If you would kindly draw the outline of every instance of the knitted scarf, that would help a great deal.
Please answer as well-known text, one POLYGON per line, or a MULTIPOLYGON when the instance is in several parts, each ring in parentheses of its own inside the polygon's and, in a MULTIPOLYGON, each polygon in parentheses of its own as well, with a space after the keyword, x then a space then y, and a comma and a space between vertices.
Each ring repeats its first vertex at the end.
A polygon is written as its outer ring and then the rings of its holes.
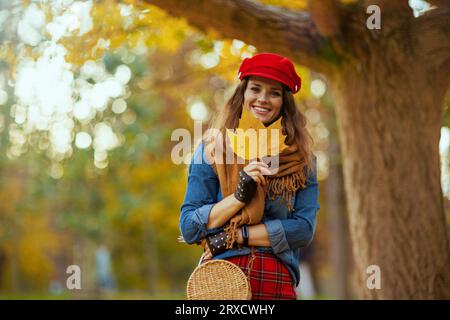
MULTIPOLYGON (((278 150, 282 150, 279 154, 279 168, 276 174, 265 176, 267 184, 266 189, 258 184, 256 192, 251 201, 244 207, 231 219, 224 229, 228 234, 227 249, 232 247, 237 238, 237 228, 244 224, 258 224, 262 219, 264 212, 266 196, 273 200, 279 195, 281 195, 280 207, 284 201, 289 211, 293 211, 292 204, 292 198, 297 190, 305 186, 305 178, 300 174, 305 162, 301 159, 297 144, 287 146, 283 144, 278 150)), ((249 163, 249 159, 242 159, 231 164, 225 162, 227 153, 232 147, 228 138, 224 138, 222 150, 219 154, 215 152, 215 143, 211 142, 206 145, 206 155, 218 177, 223 197, 224 198, 235 192, 239 177, 239 171, 249 163)), ((241 119, 248 119, 243 109, 243 114, 239 123, 239 129, 248 130, 248 124, 241 119)), ((266 128, 281 127, 281 116, 275 123, 266 128)), ((226 136, 224 131, 222 136, 226 136)), ((236 153, 236 150, 230 151, 236 153)))

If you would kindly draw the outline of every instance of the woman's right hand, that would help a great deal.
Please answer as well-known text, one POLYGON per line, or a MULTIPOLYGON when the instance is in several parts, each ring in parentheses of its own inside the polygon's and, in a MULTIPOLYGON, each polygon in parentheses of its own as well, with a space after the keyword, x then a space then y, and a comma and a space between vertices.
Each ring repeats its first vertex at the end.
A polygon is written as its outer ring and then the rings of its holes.
POLYGON ((254 161, 249 164, 245 167, 243 169, 255 182, 263 186, 264 188, 266 185, 266 181, 264 175, 270 175, 273 173, 268 169, 268 165, 266 164, 267 163, 254 161))
POLYGON ((266 164, 262 162, 255 162, 257 161, 251 163, 242 169, 239 173, 239 181, 236 188, 235 194, 235 198, 240 201, 246 204, 250 202, 257 189, 257 184, 261 184, 264 188, 266 185, 266 181, 263 175, 271 174, 271 172, 266 164))

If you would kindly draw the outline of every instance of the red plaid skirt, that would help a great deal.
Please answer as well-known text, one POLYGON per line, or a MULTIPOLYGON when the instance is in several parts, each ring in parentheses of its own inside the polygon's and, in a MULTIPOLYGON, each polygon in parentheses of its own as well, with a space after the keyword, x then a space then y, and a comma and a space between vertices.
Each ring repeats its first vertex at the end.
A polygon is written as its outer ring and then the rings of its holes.
MULTIPOLYGON (((292 278, 287 268, 284 263, 271 253, 254 252, 255 258, 250 273, 250 281, 252 293, 252 300, 296 300, 297 296, 292 278)), ((237 265, 247 274, 247 270, 251 256, 252 255, 236 256, 225 259, 237 265)))

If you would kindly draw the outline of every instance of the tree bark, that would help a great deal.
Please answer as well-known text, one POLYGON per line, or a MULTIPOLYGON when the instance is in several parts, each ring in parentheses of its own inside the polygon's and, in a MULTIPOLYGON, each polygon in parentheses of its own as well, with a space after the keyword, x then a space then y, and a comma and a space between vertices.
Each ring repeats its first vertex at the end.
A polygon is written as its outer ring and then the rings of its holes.
MULTIPOLYGON (((176 15, 185 17, 197 26, 216 28, 225 37, 238 38, 263 50, 270 50, 287 56, 299 63, 325 73, 333 82, 337 105, 337 117, 343 154, 344 179, 349 213, 350 228, 361 297, 365 298, 386 299, 423 299, 450 298, 450 259, 449 242, 440 181, 438 144, 444 96, 449 84, 450 50, 448 50, 450 22, 448 9, 433 10, 417 20, 413 18, 410 11, 405 12, 406 1, 378 1, 383 13, 381 30, 366 30, 366 0, 361 0, 346 7, 340 7, 341 12, 337 16, 343 16, 339 23, 345 50, 344 55, 337 46, 329 27, 332 23, 317 20, 318 29, 307 13, 298 13, 266 6, 247 0, 200 0, 198 6, 189 1, 184 2, 155 0, 151 2, 176 15), (381 289, 369 290, 366 286, 366 268, 371 265, 379 265, 381 272, 381 289), (334 53, 329 53, 329 44, 334 48, 334 53), (320 30, 330 34, 320 35, 320 30)), ((330 19, 329 15, 316 15, 313 19, 330 19)))
POLYGON ((436 72, 439 78, 438 83, 446 88, 450 85, 450 6, 443 9, 433 10, 416 19, 412 24, 410 29, 411 41, 420 49, 416 51, 416 57, 420 63, 425 63, 429 70, 436 72))
POLYGON ((364 60, 347 65, 334 81, 337 103, 337 115, 344 158, 345 187, 348 200, 350 227, 362 297, 368 298, 395 299, 433 299, 450 297, 450 254, 440 181, 438 144, 440 132, 442 103, 446 89, 436 81, 436 75, 427 74, 421 65, 416 64, 403 54, 398 47, 398 41, 392 39, 391 48, 372 50, 364 60), (366 267, 377 264, 381 270, 382 285, 380 290, 370 290, 365 286, 367 278, 366 267), (397 62, 392 61, 395 52, 397 62))
POLYGON ((448 61, 449 53, 437 48, 448 45, 449 34, 443 26, 448 23, 443 18, 449 10, 443 10, 415 20, 411 19, 388 21, 380 31, 372 31, 362 28, 354 28, 347 34, 348 38, 354 37, 355 41, 350 42, 349 54, 337 73, 332 76, 337 107, 337 117, 344 159, 344 172, 350 227, 361 295, 365 298, 392 299, 423 299, 450 298, 450 256, 448 235, 440 181, 439 152, 438 148, 443 104, 448 85, 448 70, 442 68, 448 61), (381 290, 369 290, 365 284, 369 275, 365 272, 370 265, 378 265, 381 271, 381 290), (420 42, 420 33, 433 35, 420 42), (430 19, 435 13, 435 20, 430 19), (448 40, 442 43, 443 38, 448 40))
POLYGON ((450 7, 450 0, 428 0, 426 1, 432 5, 439 7, 450 7))

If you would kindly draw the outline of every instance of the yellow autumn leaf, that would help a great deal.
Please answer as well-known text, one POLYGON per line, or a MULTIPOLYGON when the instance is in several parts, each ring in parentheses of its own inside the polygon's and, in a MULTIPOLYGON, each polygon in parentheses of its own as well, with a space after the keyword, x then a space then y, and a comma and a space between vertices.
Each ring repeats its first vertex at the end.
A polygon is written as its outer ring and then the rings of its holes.
POLYGON ((243 108, 242 116, 239 122, 239 127, 234 130, 230 128, 226 130, 230 146, 235 154, 239 157, 246 160, 262 159, 264 157, 278 155, 286 146, 284 142, 286 137, 282 132, 281 117, 275 122, 268 127, 265 127, 263 123, 256 118, 252 116, 250 112, 243 108))

